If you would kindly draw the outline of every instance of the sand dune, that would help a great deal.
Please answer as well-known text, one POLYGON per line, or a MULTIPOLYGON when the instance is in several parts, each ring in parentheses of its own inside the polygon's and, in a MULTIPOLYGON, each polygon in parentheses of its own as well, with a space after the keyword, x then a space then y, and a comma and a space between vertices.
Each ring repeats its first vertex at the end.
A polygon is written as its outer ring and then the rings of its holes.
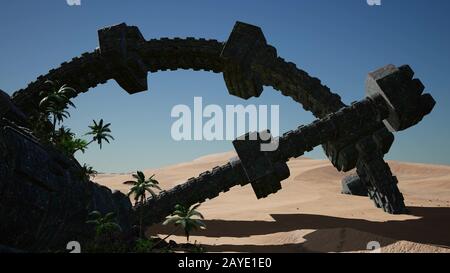
MULTIPOLYGON (((234 188, 215 199, 207 201, 200 208, 206 219, 207 229, 193 234, 191 241, 196 240, 206 246, 207 250, 213 252, 367 252, 367 244, 372 241, 380 242, 382 252, 450 252, 450 166, 444 166, 395 162, 388 162, 400 181, 399 186, 405 196, 406 204, 410 211, 409 215, 390 215, 375 207, 368 198, 344 195, 340 194, 340 181, 345 174, 337 172, 328 161, 301 158, 288 162, 292 176, 282 183, 283 189, 276 194, 262 200, 257 200, 250 186, 234 188)), ((227 162, 234 153, 226 153, 206 156, 189 162, 152 170, 145 170, 146 175, 155 174, 164 189, 168 189, 181 182, 217 165, 227 162)), ((130 174, 101 174, 96 178, 96 182, 125 192, 129 189, 121 183, 130 178, 130 174)), ((148 234, 167 234, 172 228, 156 225, 148 229, 148 234)), ((181 234, 172 238, 180 243, 185 241, 181 234)))

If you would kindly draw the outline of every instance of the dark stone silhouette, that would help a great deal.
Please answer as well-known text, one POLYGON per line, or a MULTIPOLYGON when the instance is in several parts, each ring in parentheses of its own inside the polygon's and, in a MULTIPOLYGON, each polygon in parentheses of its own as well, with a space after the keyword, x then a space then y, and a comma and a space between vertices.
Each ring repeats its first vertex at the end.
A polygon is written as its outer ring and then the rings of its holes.
MULTIPOLYGON (((131 204, 127 196, 119 192, 112 192, 108 188, 89 181, 83 175, 81 167, 75 159, 65 156, 52 147, 43 145, 25 128, 19 126, 6 118, 10 117, 13 113, 7 112, 0 121, 0 217, 1 221, 0 230, 0 244, 11 246, 15 248, 33 251, 56 249, 65 249, 65 245, 70 241, 81 241, 89 237, 92 233, 92 227, 85 224, 89 212, 97 210, 103 213, 116 212, 118 216, 118 221, 126 232, 131 229, 131 204)), ((8 96, 2 95, 1 105, 8 103, 8 96)), ((23 115, 14 108, 14 117, 23 115)))
POLYGON ((358 175, 354 174, 346 177, 342 180, 342 193, 344 194, 362 196, 368 196, 368 191, 366 187, 361 180, 358 175))
POLYGON ((212 198, 236 185, 252 184, 258 199, 276 192, 281 188, 280 182, 289 176, 286 161, 293 157, 297 157, 319 145, 323 146, 327 155, 338 170, 347 171, 356 167, 358 177, 377 206, 390 213, 405 213, 403 198, 397 187, 397 180, 383 159, 394 141, 392 131, 404 130, 416 124, 431 111, 435 102, 429 94, 422 95, 424 88, 420 81, 413 78, 413 72, 409 66, 396 67, 389 65, 370 74, 367 83, 367 98, 347 106, 321 82, 278 56, 275 48, 269 45, 259 27, 237 22, 227 42, 191 38, 178 39, 145 40, 137 27, 121 24, 99 30, 100 48, 65 63, 13 94, 12 99, 5 92, 0 93, 0 217, 2 221, 0 243, 28 250, 55 249, 90 232, 84 223, 89 211, 98 210, 104 213, 113 211, 118 213, 119 222, 126 231, 134 223, 134 209, 126 196, 79 177, 81 166, 74 159, 66 157, 51 147, 41 144, 30 132, 28 122, 38 114, 42 91, 46 90, 45 80, 58 81, 74 88, 80 93, 114 78, 129 94, 147 90, 147 73, 165 70, 188 69, 222 72, 230 94, 246 99, 260 95, 264 86, 271 86, 300 103, 304 109, 312 112, 319 119, 288 133, 277 139, 280 148, 272 152, 260 152, 261 140, 237 140, 233 143, 240 158, 231 161, 158 195, 145 203, 145 224, 157 223, 173 211, 175 204, 190 205, 212 198))
POLYGON ((278 191, 281 187, 280 182, 290 176, 285 164, 290 158, 298 157, 322 143, 338 140, 340 136, 352 135, 357 136, 373 133, 373 139, 366 141, 374 145, 357 145, 357 149, 364 158, 364 161, 359 161, 360 167, 357 171, 359 176, 364 178, 364 187, 368 190, 369 196, 378 206, 389 212, 395 213, 406 212, 403 201, 403 197, 397 186, 397 180, 379 157, 377 153, 381 148, 384 142, 383 135, 378 131, 373 131, 377 124, 384 120, 402 115, 403 120, 396 125, 394 129, 403 130, 414 125, 430 112, 434 106, 434 100, 427 94, 422 95, 420 91, 409 88, 404 89, 398 88, 399 84, 408 84, 412 79, 408 77, 403 78, 403 73, 409 69, 405 66, 398 69, 389 65, 389 73, 385 73, 381 82, 387 79, 394 78, 392 85, 396 89, 390 89, 395 95, 379 93, 342 109, 310 124, 288 132, 273 141, 278 142, 278 149, 270 152, 261 152, 260 144, 264 142, 253 134, 249 134, 239 138, 233 142, 239 158, 233 159, 227 164, 202 174, 197 178, 191 178, 187 182, 159 195, 155 198, 149 198, 145 204, 145 220, 147 224, 157 223, 170 213, 176 203, 188 206, 215 197, 222 191, 226 191, 233 186, 251 183, 257 197, 261 198, 278 191), (399 100, 393 103, 391 98, 403 95, 411 98, 412 103, 407 100, 399 100), (415 109, 405 116, 402 108, 415 109))

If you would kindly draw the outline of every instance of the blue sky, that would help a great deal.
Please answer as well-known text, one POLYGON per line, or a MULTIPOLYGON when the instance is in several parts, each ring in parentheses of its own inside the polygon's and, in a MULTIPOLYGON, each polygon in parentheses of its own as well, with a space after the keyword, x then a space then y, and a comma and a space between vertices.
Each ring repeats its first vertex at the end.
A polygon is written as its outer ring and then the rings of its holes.
MULTIPOLYGON (((410 64, 437 102, 434 111, 417 126, 396 135, 396 142, 386 158, 405 161, 450 164, 450 128, 448 120, 450 116, 450 40, 448 28, 450 24, 450 0, 382 0, 382 6, 369 7, 365 0, 263 1, 144 1, 82 0, 80 7, 68 6, 65 0, 28 1, 24 0, 2 1, 0 13, 0 34, 2 38, 0 56, 0 88, 10 94, 23 87, 40 75, 83 52, 91 51, 98 46, 97 29, 122 22, 138 26, 146 39, 165 37, 192 37, 226 40, 236 20, 258 25, 262 28, 269 43, 277 48, 279 55, 322 80, 347 103, 364 98, 364 81, 368 72, 390 63, 397 65, 410 64)), ((247 101, 229 96, 221 75, 205 72, 181 71, 161 72, 148 75, 149 91, 130 96, 112 81, 74 99, 78 109, 71 111, 72 116, 65 124, 81 135, 93 120, 102 118, 111 123, 115 141, 101 150, 93 146, 84 154, 76 155, 79 160, 94 166, 98 171, 115 172, 132 171, 190 160, 199 156, 233 149, 230 141, 204 141, 174 142, 169 133, 174 119, 169 116, 172 106, 179 104, 193 105, 193 96, 202 96, 204 104, 276 104, 280 105, 280 128, 282 132, 312 121, 313 117, 294 102, 268 87, 261 97, 247 101)), ((325 158, 320 147, 307 156, 325 158)))

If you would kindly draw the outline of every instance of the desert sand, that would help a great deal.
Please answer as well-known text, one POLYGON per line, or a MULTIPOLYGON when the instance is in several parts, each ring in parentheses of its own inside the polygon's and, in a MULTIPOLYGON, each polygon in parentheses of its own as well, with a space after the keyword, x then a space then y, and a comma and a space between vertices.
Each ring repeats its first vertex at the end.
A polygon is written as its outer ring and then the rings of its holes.
MULTIPOLYGON (((367 248, 368 242, 375 241, 380 243, 382 252, 450 252, 450 166, 395 162, 388 162, 398 179, 400 188, 404 195, 406 204, 409 210, 409 215, 390 215, 375 207, 372 201, 366 197, 349 196, 341 194, 341 179, 346 174, 337 172, 327 160, 316 160, 305 158, 293 159, 288 163, 291 173, 290 178, 282 182, 283 189, 265 199, 257 200, 250 185, 243 187, 237 186, 213 200, 209 200, 200 206, 199 211, 205 216, 207 229, 194 233, 190 240, 200 242, 209 252, 370 252, 367 248)), ((227 162, 235 154, 231 152, 202 157, 189 162, 156 169, 144 170, 145 175, 155 174, 163 189, 167 189, 217 165, 227 162)), ((129 188, 121 183, 130 178, 130 174, 101 174, 96 177, 96 182, 126 193, 129 188)), ((149 235, 166 234, 174 228, 156 225, 146 230, 149 235)), ((170 238, 180 243, 185 242, 185 237, 180 233, 170 238)))

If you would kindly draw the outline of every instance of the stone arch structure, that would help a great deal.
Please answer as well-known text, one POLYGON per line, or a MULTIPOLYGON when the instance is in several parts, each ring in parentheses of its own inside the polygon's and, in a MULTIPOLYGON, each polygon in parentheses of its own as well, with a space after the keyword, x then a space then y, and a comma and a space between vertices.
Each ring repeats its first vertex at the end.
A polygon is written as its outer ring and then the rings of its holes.
MULTIPOLYGON (((145 40, 137 27, 128 26, 124 23, 99 30, 99 48, 90 53, 86 53, 67 62, 62 63, 60 67, 49 71, 46 75, 39 76, 37 80, 12 95, 13 102, 26 113, 31 115, 36 111, 41 90, 45 90, 44 85, 46 80, 58 80, 73 87, 80 93, 85 92, 114 78, 124 90, 131 94, 147 90, 147 74, 159 71, 183 69, 204 70, 222 74, 230 94, 245 99, 259 96, 263 90, 263 86, 270 86, 302 105, 305 110, 312 112, 315 117, 321 118, 346 106, 338 95, 334 93, 318 79, 309 75, 294 64, 286 61, 277 55, 276 49, 268 44, 261 29, 255 26, 237 21, 231 34, 226 42, 220 42, 216 40, 168 38, 145 40)), ((355 167, 357 159, 357 153, 354 147, 356 139, 349 139, 343 143, 326 143, 324 147, 327 155, 338 170, 347 171, 355 167)), ((379 129, 388 133, 384 126, 380 123, 379 129)), ((385 147, 386 154, 389 147, 385 147)))
MULTIPOLYGON (((230 94, 245 99, 259 96, 263 90, 263 86, 270 86, 302 105, 305 110, 310 111, 316 118, 323 118, 346 106, 339 97, 318 79, 278 56, 276 49, 267 43, 262 30, 258 27, 237 21, 226 43, 212 40, 189 38, 166 38, 146 40, 137 27, 120 24, 98 30, 99 47, 92 52, 83 54, 41 76, 25 88, 13 93, 12 102, 28 115, 32 116, 36 113, 40 99, 40 92, 45 89, 45 80, 57 80, 75 88, 80 94, 86 91, 113 78, 124 89, 131 94, 148 90, 147 74, 159 71, 183 69, 203 70, 222 74, 228 90, 230 94)), ((397 213, 404 210, 403 197, 396 186, 397 182, 383 158, 390 148, 394 139, 393 134, 389 132, 382 122, 379 122, 372 131, 361 137, 350 134, 336 141, 324 143, 323 147, 332 164, 340 171, 348 171, 356 167, 360 179, 364 181, 381 181, 387 184, 392 196, 369 191, 369 196, 375 201, 376 205, 391 213, 397 213), (358 144, 378 147, 372 157, 378 158, 376 168, 368 167, 365 161, 356 148, 358 144)), ((204 194, 208 199, 218 194, 217 189, 213 189, 214 194, 204 194)), ((195 200, 206 200, 202 197, 195 200)))
POLYGON ((23 249, 43 249, 60 246, 76 236, 89 234, 85 222, 88 211, 117 212, 120 225, 129 232, 139 206, 133 208, 128 197, 80 177, 81 166, 75 159, 66 157, 53 147, 42 144, 27 128, 28 119, 37 113, 42 91, 46 89, 45 80, 54 80, 73 86, 80 94, 113 78, 130 94, 147 90, 147 74, 163 70, 190 69, 222 73, 230 94, 246 99, 260 96, 264 86, 271 86, 300 104, 320 119, 282 135, 280 148, 270 155, 253 147, 259 143, 233 142, 239 158, 200 174, 142 204, 145 224, 157 223, 172 212, 175 204, 191 205, 211 199, 237 185, 251 184, 258 198, 262 198, 281 189, 280 182, 290 176, 286 161, 293 157, 297 157, 321 144, 332 163, 340 172, 356 168, 357 176, 346 177, 347 190, 355 194, 354 184, 362 186, 375 204, 390 213, 405 213, 404 199, 397 186, 397 180, 383 159, 394 139, 382 121, 389 119, 399 131, 415 124, 431 111, 435 102, 429 94, 421 95, 424 88, 409 66, 396 67, 388 66, 369 74, 369 90, 377 94, 346 107, 339 97, 317 79, 278 56, 275 48, 268 44, 260 28, 243 23, 237 22, 227 42, 189 38, 160 39, 146 41, 136 27, 122 24, 99 30, 100 48, 64 63, 13 94, 12 99, 0 90, 0 217, 12 220, 6 225, 0 225, 0 241, 23 249), (402 91, 394 96, 398 110, 383 96, 384 92, 378 84, 378 79, 388 91, 398 89, 402 91), (412 96, 403 102, 406 93, 412 96), (31 228, 38 222, 40 229, 31 228), (28 198, 28 202, 22 202, 21 198, 28 198))

